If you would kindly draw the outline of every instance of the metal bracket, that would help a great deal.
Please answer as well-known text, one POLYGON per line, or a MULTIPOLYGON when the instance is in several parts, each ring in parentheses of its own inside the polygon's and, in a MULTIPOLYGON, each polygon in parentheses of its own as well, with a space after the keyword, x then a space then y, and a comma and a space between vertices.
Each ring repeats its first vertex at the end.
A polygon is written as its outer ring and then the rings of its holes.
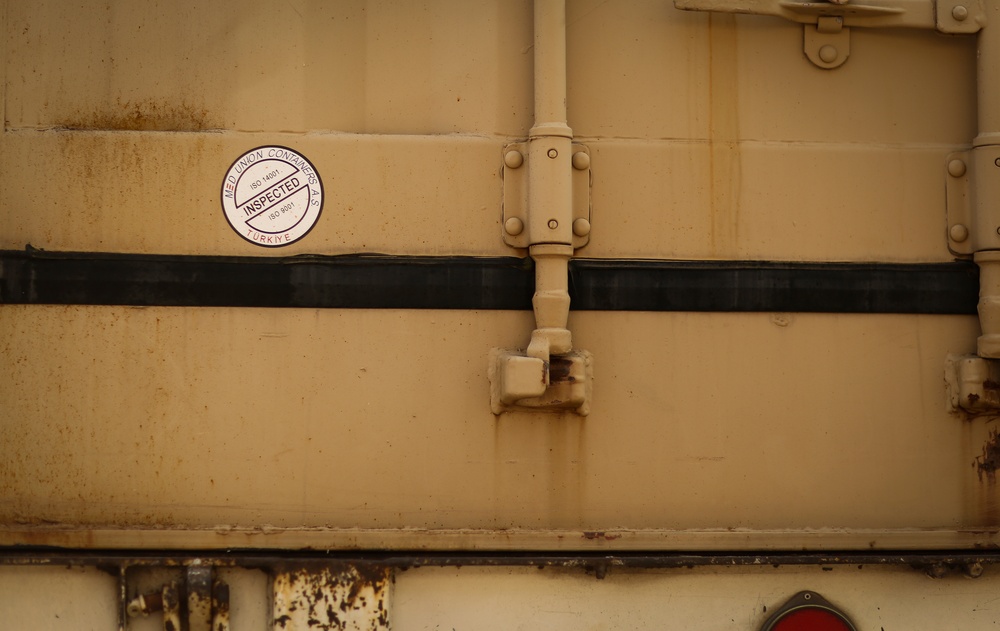
MULTIPOLYGON (((512 143, 503 148, 503 192, 501 229, 504 241, 507 245, 518 248, 527 248, 531 245, 528 227, 529 221, 527 215, 528 201, 528 143, 512 143)), ((591 228, 591 184, 592 180, 589 149, 584 144, 572 143, 572 203, 573 209, 572 246, 575 250, 588 244, 591 228)))
POLYGON ((982 0, 935 0, 935 27, 937 31, 947 34, 975 34, 987 24, 982 0))
POLYGON ((1000 209, 989 201, 1000 199, 1000 145, 987 145, 974 148, 970 151, 950 153, 946 160, 946 209, 948 246, 952 253, 960 255, 970 255, 979 251, 1000 249, 1000 209))
POLYGON ((224 582, 216 579, 213 567, 196 560, 184 569, 183 581, 174 580, 165 584, 159 589, 145 593, 138 594, 127 603, 126 611, 129 618, 144 617, 161 611, 164 629, 195 631, 229 631, 229 586, 224 582))
POLYGON ((817 66, 826 69, 832 69, 840 66, 846 61, 850 53, 850 29, 843 27, 843 19, 839 17, 820 17, 815 25, 804 25, 804 51, 809 60, 817 66))
POLYGON ((761 15, 779 17, 804 25, 803 49, 808 59, 819 68, 830 69, 838 67, 846 61, 850 51, 850 27, 887 28, 892 27, 932 29, 949 34, 968 34, 978 32, 985 24, 985 14, 981 0, 840 0, 818 1, 770 0, 674 0, 675 8, 686 10, 761 15))
POLYGON ((963 410, 972 414, 996 413, 1000 408, 1000 360, 987 359, 973 355, 949 355, 946 361, 946 381, 949 399, 949 406, 952 411, 963 410))
POLYGON ((564 355, 552 355, 549 362, 526 356, 522 352, 493 349, 490 356, 489 369, 489 378, 491 386, 491 410, 496 415, 509 411, 566 410, 584 416, 589 414, 592 384, 592 356, 588 351, 576 350, 564 355))

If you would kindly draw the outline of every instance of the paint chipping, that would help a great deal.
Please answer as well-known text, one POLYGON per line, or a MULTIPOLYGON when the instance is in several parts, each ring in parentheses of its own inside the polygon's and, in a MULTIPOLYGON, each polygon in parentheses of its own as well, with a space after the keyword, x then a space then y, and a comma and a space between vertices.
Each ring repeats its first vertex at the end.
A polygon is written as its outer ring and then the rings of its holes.
POLYGON ((339 567, 319 566, 315 567, 282 568, 274 577, 274 614, 275 628, 304 628, 335 631, 382 631, 389 628, 387 605, 390 570, 384 567, 353 566, 339 567))
POLYGON ((996 482, 996 473, 1000 466, 1000 435, 998 435, 998 431, 994 429, 990 433, 987 440, 982 449, 981 455, 977 456, 974 463, 980 481, 987 480, 992 484, 996 482))

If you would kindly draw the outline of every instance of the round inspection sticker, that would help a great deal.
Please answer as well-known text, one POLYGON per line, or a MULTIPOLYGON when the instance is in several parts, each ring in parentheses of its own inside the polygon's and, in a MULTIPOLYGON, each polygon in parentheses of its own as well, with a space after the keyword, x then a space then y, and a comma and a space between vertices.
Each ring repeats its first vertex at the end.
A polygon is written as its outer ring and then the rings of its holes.
POLYGON ((227 221, 240 236, 254 244, 266 247, 278 247, 291 244, 304 237, 318 221, 323 207, 323 186, 319 175, 315 168, 303 155, 289 148, 278 146, 264 146, 250 150, 238 158, 227 171, 222 186, 222 205, 227 221))

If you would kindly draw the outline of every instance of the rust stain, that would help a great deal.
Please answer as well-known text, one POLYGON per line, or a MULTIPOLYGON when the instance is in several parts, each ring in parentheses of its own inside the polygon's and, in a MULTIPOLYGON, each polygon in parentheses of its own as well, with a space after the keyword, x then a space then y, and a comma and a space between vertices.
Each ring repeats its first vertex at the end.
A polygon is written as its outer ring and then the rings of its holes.
POLYGON ((981 455, 976 457, 974 464, 980 481, 983 481, 984 477, 991 483, 996 483, 996 472, 1000 467, 1000 436, 995 428, 990 433, 983 447, 981 455))
POLYGON ((575 377, 571 376, 571 372, 573 364, 571 359, 567 357, 552 356, 550 360, 549 373, 550 382, 571 382, 575 381, 575 377))
POLYGON ((604 531, 584 531, 582 536, 586 539, 591 540, 605 539, 603 540, 612 541, 621 538, 621 534, 609 534, 604 531))
POLYGON ((967 398, 970 405, 973 405, 979 400, 980 396, 974 393, 970 393, 967 398))
POLYGON ((984 389, 989 390, 1000 390, 1000 383, 992 380, 985 380, 982 385, 984 389))
POLYGON ((61 121, 56 127, 72 130, 139 131, 201 131, 221 128, 220 124, 213 122, 207 109, 184 102, 176 103, 159 102, 151 99, 140 101, 123 101, 119 98, 111 108, 98 110, 82 116, 61 121))

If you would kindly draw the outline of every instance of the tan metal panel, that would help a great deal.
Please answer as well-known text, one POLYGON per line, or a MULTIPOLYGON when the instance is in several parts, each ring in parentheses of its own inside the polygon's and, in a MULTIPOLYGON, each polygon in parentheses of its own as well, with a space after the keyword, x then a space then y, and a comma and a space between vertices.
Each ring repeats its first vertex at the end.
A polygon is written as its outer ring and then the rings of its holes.
POLYGON ((514 346, 530 320, 528 313, 270 310, 7 306, 2 310, 3 352, 12 368, 0 391, 5 420, 0 430, 11 457, 2 464, 3 521, 124 526, 285 527, 609 529, 942 528, 991 523, 996 510, 976 499, 989 482, 978 478, 972 462, 982 449, 984 429, 946 414, 941 362, 947 351, 968 350, 975 338, 975 319, 955 317, 724 314, 574 313, 571 322, 580 344, 598 356, 591 416, 518 413, 496 418, 489 412, 485 354, 495 344, 514 346))
MULTIPOLYGON (((971 317, 812 314, 572 313, 574 342, 595 356, 592 415, 490 414, 487 357, 491 347, 518 348, 532 327, 531 313, 4 306, 0 309, 0 355, 9 369, 0 383, 1 433, 7 456, 0 463, 0 543, 159 547, 258 546, 556 548, 943 547, 989 543, 999 515, 993 473, 975 464, 992 443, 987 423, 948 414, 942 376, 947 353, 973 352, 979 324, 971 317)), ((0 248, 221 255, 391 254, 517 255, 500 239, 501 147, 531 127, 531 14, 528 3, 449 1, 401 4, 389 2, 250 4, 6 3, 5 126, 0 142, 0 248), (218 205, 223 173, 241 152, 267 142, 292 146, 313 160, 327 187, 323 218, 305 240, 279 251, 261 250, 232 233, 218 205)), ((593 229, 584 256, 694 259, 946 261, 943 157, 975 135, 974 40, 928 33, 854 30, 851 62, 836 71, 820 71, 801 55, 801 27, 766 18, 705 16, 677 11, 666 1, 572 2, 569 8, 569 124, 593 155, 593 229)))
MULTIPOLYGON (((806 260, 946 260, 940 158, 974 136, 974 40, 929 34, 855 29, 855 60, 834 72, 818 70, 800 54, 800 27, 769 18, 710 17, 675 10, 665 2, 619 5, 570 4, 569 110, 574 132, 594 144, 594 237, 581 254, 589 256, 806 260)), ((299 7, 281 11, 212 5, 190 21, 188 9, 19 3, 11 8, 7 93, 7 129, 69 126, 92 129, 334 130, 408 134, 463 132, 523 136, 527 131, 530 94, 529 13, 522 4, 435 3, 401 8, 378 3, 299 7), (65 32, 66 20, 82 27, 65 32)), ((309 238, 281 253, 380 252, 486 254, 510 253, 498 238, 500 139, 446 137, 440 140, 298 135, 22 133, 3 134, 4 247, 207 254, 261 253, 233 235, 221 219, 217 197, 227 165, 252 145, 276 142, 293 145, 314 161, 328 186, 326 214, 309 238)))
POLYGON ((567 11, 569 57, 568 80, 569 123, 578 136, 607 138, 696 139, 883 144, 910 143, 967 143, 975 134, 975 38, 899 29, 852 29, 852 60, 834 72, 816 68, 802 53, 802 26, 774 18, 685 12, 674 9, 668 1, 646 0, 624 3, 602 3, 595 1, 569 3, 567 11))
POLYGON ((521 54, 532 38, 529 2, 464 2, 460 0, 408 3, 354 0, 334 3, 302 0, 280 6, 265 2, 88 2, 9 2, 7 128, 67 127, 84 129, 297 131, 328 130, 368 133, 443 133, 468 132, 516 134, 530 125, 530 55, 521 54))
POLYGON ((45 250, 250 255, 337 254, 363 252, 422 254, 509 254, 500 237, 499 183, 500 142, 474 137, 386 136, 325 134, 319 135, 183 134, 173 133, 20 131, 3 134, 0 158, 6 201, 0 208, 0 220, 8 227, 0 235, 0 249, 22 249, 28 243, 45 250), (306 239, 277 251, 256 246, 244 240, 227 224, 220 203, 223 179, 232 162, 250 148, 270 143, 290 146, 307 156, 321 174, 325 190, 323 215, 306 239))
MULTIPOLYGON (((241 255, 375 252, 405 254, 514 255, 500 237, 500 141, 468 137, 317 135, 313 136, 49 132, 4 133, 0 158, 7 201, 0 209, 2 249, 21 249, 27 244, 49 250, 241 255), (233 160, 249 148, 267 143, 289 145, 307 156, 321 173, 325 189, 325 211, 313 231, 303 240, 277 251, 264 249, 242 240, 228 225, 218 204, 223 176, 233 160)), ((943 149, 931 147, 886 148, 749 142, 723 148, 700 142, 594 141, 593 219, 596 233, 580 256, 697 259, 912 261, 951 260, 945 237, 944 190, 939 179, 943 149)))
POLYGON ((596 140, 590 143, 594 165, 593 208, 594 235, 580 256, 694 259, 736 259, 822 261, 952 261, 945 238, 944 189, 941 178, 943 148, 926 146, 884 147, 831 144, 750 142, 721 146, 705 142, 596 140))

